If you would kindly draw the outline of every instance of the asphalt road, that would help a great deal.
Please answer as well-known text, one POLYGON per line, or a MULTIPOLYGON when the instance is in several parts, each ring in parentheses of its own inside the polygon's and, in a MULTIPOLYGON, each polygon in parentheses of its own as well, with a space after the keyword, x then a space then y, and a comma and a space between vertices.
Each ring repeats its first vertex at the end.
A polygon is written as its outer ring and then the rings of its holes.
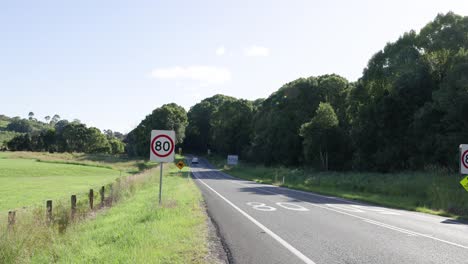
POLYGON ((234 178, 213 168, 204 160, 200 159, 200 164, 192 166, 192 177, 201 190, 208 208, 208 212, 217 226, 228 253, 230 261, 234 263, 351 263, 468 263, 468 225, 442 217, 369 205, 343 199, 287 189, 234 178))

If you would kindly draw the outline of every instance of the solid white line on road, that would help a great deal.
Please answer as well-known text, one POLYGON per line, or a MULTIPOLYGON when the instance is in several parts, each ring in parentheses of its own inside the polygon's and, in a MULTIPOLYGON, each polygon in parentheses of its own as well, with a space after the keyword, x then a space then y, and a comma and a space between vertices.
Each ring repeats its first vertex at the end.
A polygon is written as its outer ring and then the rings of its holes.
MULTIPOLYGON (((322 208, 328 210, 360 219, 368 223, 380 226, 389 229, 406 233, 411 233, 414 235, 425 237, 434 240, 455 246, 466 249, 468 249, 468 246, 466 246, 445 240, 434 237, 430 235, 420 233, 408 230, 376 221, 363 217, 345 212, 331 208, 326 206, 322 206, 314 203, 295 198, 296 200, 304 202, 316 207, 322 208)), ((274 194, 288 198, 283 194, 261 189, 257 187, 253 187, 250 185, 240 183, 236 183, 236 184, 253 188, 265 192, 274 194)))
POLYGON ((302 253, 287 242, 272 231, 259 222, 234 204, 211 187, 194 174, 196 173, 192 171, 193 176, 199 180, 199 182, 206 186, 208 188, 239 212, 252 222, 278 242, 291 252, 305 263, 311 264, 315 264, 315 262, 314 262, 302 253))

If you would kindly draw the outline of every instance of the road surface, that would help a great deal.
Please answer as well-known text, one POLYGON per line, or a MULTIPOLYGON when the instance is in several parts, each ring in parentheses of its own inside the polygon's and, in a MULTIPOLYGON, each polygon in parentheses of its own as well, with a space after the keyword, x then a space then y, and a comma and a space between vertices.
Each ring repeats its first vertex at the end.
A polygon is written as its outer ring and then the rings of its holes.
POLYGON ((327 263, 444 263, 468 263, 468 225, 447 218, 419 213, 374 206, 338 198, 287 189, 234 178, 215 169, 201 158, 199 164, 192 166, 192 177, 202 191, 210 216, 217 226, 228 253, 231 263, 327 263))

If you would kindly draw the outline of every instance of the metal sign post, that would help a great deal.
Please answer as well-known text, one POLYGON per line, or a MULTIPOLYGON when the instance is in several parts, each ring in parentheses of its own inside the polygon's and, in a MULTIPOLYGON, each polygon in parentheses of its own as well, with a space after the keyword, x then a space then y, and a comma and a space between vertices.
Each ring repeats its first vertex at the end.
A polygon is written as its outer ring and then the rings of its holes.
POLYGON ((161 162, 160 165, 160 177, 159 192, 159 205, 161 205, 162 191, 162 183, 163 167, 163 162, 161 162))

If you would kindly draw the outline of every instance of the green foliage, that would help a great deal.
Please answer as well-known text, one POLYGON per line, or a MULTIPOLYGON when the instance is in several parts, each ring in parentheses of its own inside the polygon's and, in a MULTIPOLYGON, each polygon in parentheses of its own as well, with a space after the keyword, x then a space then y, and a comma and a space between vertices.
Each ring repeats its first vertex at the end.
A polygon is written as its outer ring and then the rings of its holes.
POLYGON ((29 133, 33 131, 33 127, 30 121, 25 119, 18 119, 14 118, 6 127, 6 130, 15 132, 24 133, 29 133))
POLYGON ((206 153, 207 149, 213 148, 213 144, 212 140, 213 136, 213 125, 212 120, 214 115, 222 105, 226 102, 236 101, 238 99, 220 94, 205 99, 191 107, 187 115, 188 116, 187 137, 184 143, 184 147, 191 150, 206 153))
POLYGON ((2 150, 6 148, 8 142, 15 137, 21 134, 21 133, 14 132, 10 131, 0 131, 0 150, 2 150))
POLYGON ((304 161, 303 157, 302 140, 299 134, 300 127, 313 118, 320 102, 328 102, 335 110, 339 122, 343 127, 347 126, 345 101, 347 94, 351 87, 347 80, 337 75, 324 75, 324 76, 304 78, 299 79, 285 85, 262 102, 255 115, 254 115, 251 152, 252 150, 254 160, 267 164, 274 164, 295 165, 300 164, 304 161))
POLYGON ((124 153, 125 149, 125 144, 120 140, 116 138, 112 138, 107 141, 109 142, 111 149, 111 153, 114 154, 120 154, 124 153))
POLYGON ((466 117, 468 91, 466 87, 467 71, 467 59, 465 51, 468 47, 468 17, 462 17, 449 13, 445 15, 438 15, 436 19, 423 28, 419 34, 412 32, 406 34, 396 42, 387 44, 383 51, 376 54, 370 61, 355 91, 351 92, 349 107, 353 116, 351 134, 354 141, 355 152, 353 158, 355 169, 373 169, 384 171, 407 169, 421 169, 432 164, 456 169, 458 145, 467 141, 468 137, 467 129, 468 125, 466 117))
MULTIPOLYGON (((340 141, 337 137, 340 135, 338 129, 338 119, 332 106, 328 103, 320 103, 314 116, 311 121, 302 125, 300 129, 300 136, 304 138, 303 144, 304 150, 304 154, 306 161, 313 164, 319 161, 322 168, 328 171, 329 165, 329 153, 331 145, 335 142, 340 141)), ((339 147, 334 151, 339 153, 341 148, 339 147)), ((333 160, 334 155, 330 155, 333 160)))
MULTIPOLYGON (((35 120, 32 116, 30 120, 17 118, 10 119, 5 131, 0 131, 3 134, 8 133, 8 135, 0 138, 0 147, 4 144, 8 147, 9 150, 17 151, 28 150, 26 151, 71 152, 98 153, 106 153, 119 154, 124 152, 124 146, 123 142, 112 135, 104 135, 99 129, 91 127, 87 129, 86 125, 77 122, 69 122, 66 120, 59 120, 59 115, 55 115, 49 124, 43 123, 35 120), (17 131, 23 131, 21 134, 17 131), (7 141, 6 145, 3 141, 7 141)), ((115 132, 115 135, 123 137, 121 133, 115 132)))
POLYGON ((133 130, 127 135, 126 142, 127 143, 126 150, 127 153, 132 156, 148 156, 149 146, 150 144, 151 130, 174 130, 176 135, 176 144, 180 144, 184 141, 185 135, 185 129, 187 125, 187 114, 184 108, 174 103, 166 104, 161 107, 154 110, 151 114, 146 116, 144 120, 133 130))
POLYGON ((229 100, 221 104, 216 112, 212 113, 211 126, 211 136, 212 148, 219 153, 245 155, 250 144, 251 126, 253 114, 253 106, 251 102, 246 100, 229 100))

